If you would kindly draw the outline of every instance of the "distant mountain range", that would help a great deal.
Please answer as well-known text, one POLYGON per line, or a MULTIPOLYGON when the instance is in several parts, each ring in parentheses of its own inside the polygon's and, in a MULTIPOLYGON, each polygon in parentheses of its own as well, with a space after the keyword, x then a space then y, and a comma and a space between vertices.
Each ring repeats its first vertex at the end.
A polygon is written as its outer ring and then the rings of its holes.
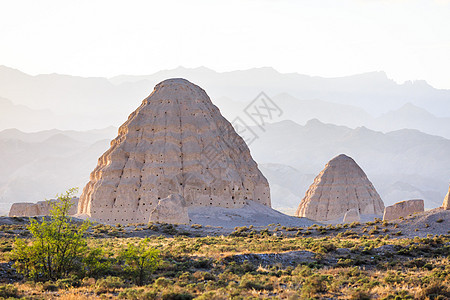
POLYGON ((34 202, 52 198, 57 194, 75 186, 83 188, 89 178, 89 174, 95 166, 98 158, 109 146, 110 140, 118 133, 116 128, 111 127, 101 130, 94 130, 82 132, 72 131, 51 130, 32 133, 27 133, 14 129, 5 130, 0 132, 0 155, 2 159, 2 168, 0 168, 0 213, 6 213, 9 209, 10 204, 14 202, 34 202))
MULTIPOLYGON (((366 173, 380 194, 386 205, 399 201, 414 198, 421 198, 425 200, 425 207, 431 208, 440 206, 448 189, 450 164, 450 140, 436 136, 425 134, 415 130, 400 130, 384 134, 362 127, 354 129, 323 123, 317 120, 312 120, 303 126, 291 121, 284 121, 265 125, 264 131, 256 127, 252 128, 259 136, 250 146, 251 152, 270 184, 273 207, 286 212, 293 212, 315 177, 329 160, 338 154, 344 153, 354 158, 366 173)), ((53 197, 68 188, 78 186, 81 190, 88 181, 90 173, 96 165, 98 157, 109 148, 109 141, 117 135, 117 129, 110 127, 103 130, 95 130, 82 132, 54 130, 31 133, 25 133, 18 130, 5 130, 0 132, 0 155, 2 159, 2 168, 0 168, 0 212, 7 213, 10 203, 25 201, 34 202, 53 197)))
POLYGON ((295 209, 313 179, 333 156, 342 153, 352 156, 366 172, 387 204, 411 198, 424 198, 426 207, 436 207, 441 204, 450 179, 450 90, 438 90, 421 81, 398 84, 391 80, 382 71, 337 78, 313 77, 294 73, 282 74, 269 67, 221 73, 205 68, 178 68, 141 76, 119 76, 112 78, 87 78, 55 74, 33 76, 0 65, 0 131, 0 153, 2 160, 0 171, 0 210, 6 211, 12 202, 25 201, 38 201, 74 186, 83 187, 98 158, 109 146, 109 142, 116 134, 116 129, 153 89, 154 85, 167 78, 183 77, 202 87, 229 121, 238 119, 248 126, 256 125, 245 110, 256 106, 252 101, 263 91, 281 111, 263 127, 251 127, 258 137, 250 146, 253 155, 270 182, 274 207, 289 210, 295 209))
POLYGON ((127 117, 153 89, 154 85, 165 79, 175 77, 183 77, 204 88, 218 107, 229 120, 245 115, 243 110, 262 90, 279 106, 283 113, 278 120, 292 120, 302 125, 314 117, 324 122, 352 127, 365 126, 374 130, 389 131, 407 128, 417 129, 427 133, 450 138, 450 90, 438 90, 421 81, 398 84, 391 80, 382 71, 337 78, 313 77, 294 73, 282 74, 271 68, 262 68, 220 73, 203 67, 191 69, 181 67, 143 76, 129 76, 123 75, 111 78, 87 78, 55 74, 32 76, 11 68, 0 66, 0 121, 0 129, 17 128, 26 131, 35 131, 54 128, 85 130, 121 124, 127 117))
MULTIPOLYGON (((263 132, 256 127, 252 129, 260 135, 250 146, 253 157, 261 166, 271 185, 271 191, 281 190, 285 199, 292 199, 296 195, 298 201, 303 197, 307 187, 330 159, 341 153, 351 156, 364 170, 380 194, 386 205, 390 205, 396 202, 413 198, 419 198, 424 199, 426 208, 437 207, 441 205, 450 181, 450 140, 441 137, 425 134, 415 130, 400 130, 387 133, 378 132, 362 127, 351 129, 347 127, 323 123, 317 120, 311 120, 304 126, 291 121, 284 121, 266 125, 263 132), (299 188, 304 191, 299 193, 299 188), (293 183, 292 178, 296 178, 293 183)), ((292 207, 295 203, 291 202, 288 206, 286 201, 273 194, 274 202, 284 206, 292 207)))

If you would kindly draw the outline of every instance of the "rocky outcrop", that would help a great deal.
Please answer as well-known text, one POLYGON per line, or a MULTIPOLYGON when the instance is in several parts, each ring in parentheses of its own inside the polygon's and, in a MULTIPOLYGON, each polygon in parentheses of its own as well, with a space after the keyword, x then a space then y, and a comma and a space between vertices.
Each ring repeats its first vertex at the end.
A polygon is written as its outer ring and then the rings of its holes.
POLYGON ((220 113, 219 109, 214 106, 204 90, 184 79, 169 79, 158 84, 150 96, 143 101, 140 107, 130 115, 128 119, 119 129, 118 135, 111 143, 111 147, 99 158, 97 166, 91 174, 89 182, 84 189, 80 199, 78 213, 99 222, 114 224, 141 223, 149 221, 150 214, 161 200, 172 194, 182 196, 187 207, 200 206, 215 206, 227 208, 236 208, 243 207, 248 199, 267 206, 271 206, 268 182, 259 170, 245 142, 235 131, 232 126, 220 113))
POLYGON ((355 208, 353 208, 346 212, 343 219, 343 223, 347 223, 358 222, 361 220, 359 212, 359 210, 355 208))
POLYGON ((405 217, 411 214, 417 213, 424 212, 424 201, 420 199, 416 199, 412 200, 408 200, 399 202, 394 204, 394 205, 386 207, 384 211, 383 220, 388 220, 386 221, 397 219, 401 217, 405 217))
POLYGON ((341 218, 351 209, 356 209, 360 215, 382 215, 384 210, 384 204, 376 190, 363 171, 353 159, 343 154, 341 154, 328 162, 325 167, 314 180, 313 184, 309 188, 305 196, 301 201, 297 210, 296 215, 318 221, 329 221, 341 218))
POLYGON ((448 210, 450 210, 450 188, 449 186, 449 190, 445 198, 444 197, 443 206, 442 205, 443 209, 448 210))
MULTIPOLYGON (((9 214, 10 217, 21 217, 42 216, 49 215, 52 208, 52 204, 54 204, 59 200, 55 199, 44 201, 40 201, 36 203, 15 203, 11 206, 9 214)), ((72 205, 69 210, 69 215, 75 215, 77 212, 78 198, 72 198, 71 201, 72 205)))
POLYGON ((170 195, 166 198, 160 200, 155 208, 151 211, 149 221, 154 223, 159 222, 159 223, 182 224, 189 224, 189 219, 188 210, 185 203, 184 199, 181 195, 177 194, 175 195, 170 195))

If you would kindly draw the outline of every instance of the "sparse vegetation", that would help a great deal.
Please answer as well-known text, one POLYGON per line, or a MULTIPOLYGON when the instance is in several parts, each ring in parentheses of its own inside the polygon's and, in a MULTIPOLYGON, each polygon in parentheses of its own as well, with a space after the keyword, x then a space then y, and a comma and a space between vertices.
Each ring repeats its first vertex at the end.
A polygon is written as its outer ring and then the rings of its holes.
POLYGON ((35 241, 33 230, 28 237, 20 233, 28 231, 27 226, 4 225, 2 231, 11 231, 0 238, 0 272, 8 284, 0 285, 0 298, 49 298, 82 299, 94 298, 143 299, 314 299, 447 299, 450 285, 450 236, 429 236, 422 238, 408 238, 406 234, 399 233, 404 227, 377 220, 370 225, 354 223, 333 226, 285 227, 276 224, 265 228, 249 227, 237 227, 228 235, 206 236, 185 235, 181 234, 185 229, 197 234, 208 228, 196 225, 188 228, 164 224, 130 224, 126 226, 112 226, 95 224, 84 233, 83 259, 79 258, 74 268, 61 278, 40 277, 37 282, 29 281, 18 274, 16 250, 17 239, 29 244, 35 241), (1 267, 14 263, 13 269, 1 267), (391 238, 386 232, 392 233, 391 238))
POLYGON ((30 224, 27 228, 32 236, 31 240, 17 238, 15 242, 11 255, 12 259, 15 261, 14 265, 17 270, 24 275, 35 280, 56 280, 67 276, 70 272, 75 270, 80 267, 81 260, 86 250, 86 242, 84 235, 89 226, 89 222, 84 222, 80 225, 73 223, 67 215, 71 205, 70 201, 77 189, 71 189, 64 194, 58 196, 59 202, 52 205, 51 216, 50 220, 45 219, 40 222, 34 219, 30 219, 30 224))

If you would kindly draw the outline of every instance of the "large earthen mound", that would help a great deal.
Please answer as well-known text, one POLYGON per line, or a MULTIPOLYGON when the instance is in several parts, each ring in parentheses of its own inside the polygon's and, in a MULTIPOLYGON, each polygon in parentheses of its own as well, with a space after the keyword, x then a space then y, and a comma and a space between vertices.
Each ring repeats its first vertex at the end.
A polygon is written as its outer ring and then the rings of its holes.
POLYGON ((148 222, 150 214, 161 200, 171 195, 180 195, 184 200, 187 207, 210 207, 239 208, 244 206, 247 200, 253 201, 271 207, 268 182, 259 170, 244 141, 235 131, 230 123, 224 118, 203 89, 183 79, 169 79, 158 84, 150 96, 144 99, 140 107, 130 115, 128 119, 119 129, 118 135, 111 143, 111 147, 100 158, 80 198, 78 213, 100 222, 115 224, 148 222))
POLYGON ((341 154, 328 162, 325 167, 315 179, 313 183, 309 188, 305 196, 301 201, 297 210, 296 215, 318 221, 326 221, 341 220, 346 213, 352 209, 357 209, 360 215, 382 216, 384 209, 384 204, 376 190, 363 171, 353 159, 343 154, 341 154))

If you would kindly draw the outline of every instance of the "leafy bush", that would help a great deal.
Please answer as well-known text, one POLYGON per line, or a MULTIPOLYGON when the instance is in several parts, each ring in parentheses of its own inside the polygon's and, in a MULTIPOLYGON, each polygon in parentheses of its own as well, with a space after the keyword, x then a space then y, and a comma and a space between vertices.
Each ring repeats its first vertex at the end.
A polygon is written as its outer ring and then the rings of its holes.
POLYGON ((154 292, 145 292, 144 289, 138 289, 128 288, 118 294, 119 299, 138 300, 148 300, 155 299, 158 293, 154 292))
POLYGON ((162 299, 165 300, 190 300, 194 299, 194 296, 189 293, 185 292, 180 293, 170 292, 169 293, 165 293, 162 295, 162 299))
POLYGON ((360 290, 356 290, 351 293, 350 298, 352 300, 370 300, 371 298, 370 294, 365 291, 360 290))
POLYGON ((96 283, 96 294, 100 294, 108 292, 112 292, 119 288, 122 288, 127 286, 127 284, 119 277, 109 276, 103 279, 99 279, 96 283))
POLYGON ((445 285, 446 284, 438 283, 434 283, 422 289, 416 296, 416 298, 420 300, 435 299, 450 299, 450 287, 445 285))
POLYGON ((104 251, 100 248, 95 248, 90 250, 82 260, 83 264, 83 270, 86 276, 92 277, 96 277, 104 275, 108 273, 110 269, 112 262, 105 258, 104 251))
POLYGON ((121 250, 119 254, 119 260, 124 262, 124 270, 138 285, 142 285, 150 273, 154 272, 160 263, 159 250, 152 248, 149 239, 145 238, 136 245, 133 243, 128 243, 127 247, 121 250))
POLYGON ((247 260, 246 260, 241 264, 239 264, 233 261, 227 266, 226 270, 232 273, 240 275, 247 273, 252 272, 256 270, 256 267, 247 260))
POLYGON ((323 293, 327 291, 327 285, 328 277, 323 275, 318 275, 316 274, 307 278, 306 278, 305 282, 302 288, 302 292, 303 296, 312 297, 316 295, 318 293, 323 293))
POLYGON ((15 261, 14 265, 17 271, 22 274, 35 280, 56 280, 64 277, 77 268, 86 250, 86 240, 84 235, 90 225, 87 221, 79 226, 71 221, 68 217, 68 213, 72 203, 70 201, 77 190, 73 188, 69 190, 64 194, 57 196, 59 201, 52 205, 50 220, 43 219, 41 223, 34 219, 30 219, 31 224, 27 227, 33 237, 30 241, 17 238, 10 258, 15 261))
POLYGON ((263 290, 273 290, 273 286, 271 285, 266 285, 253 281, 247 279, 243 279, 240 283, 240 287, 246 289, 252 289, 260 291, 263 290))
POLYGON ((155 280, 155 285, 159 287, 166 287, 172 283, 172 281, 164 277, 160 277, 155 280))
POLYGON ((408 291, 404 290, 398 290, 400 291, 396 291, 393 293, 381 299, 383 300, 410 300, 414 299, 409 293, 408 291))
POLYGON ((43 283, 42 288, 43 291, 58 291, 60 287, 58 287, 60 286, 52 281, 47 281, 43 283))
POLYGON ((0 298, 8 299, 9 298, 19 298, 20 296, 20 295, 17 288, 13 285, 12 284, 8 284, 6 285, 0 285, 0 298))

